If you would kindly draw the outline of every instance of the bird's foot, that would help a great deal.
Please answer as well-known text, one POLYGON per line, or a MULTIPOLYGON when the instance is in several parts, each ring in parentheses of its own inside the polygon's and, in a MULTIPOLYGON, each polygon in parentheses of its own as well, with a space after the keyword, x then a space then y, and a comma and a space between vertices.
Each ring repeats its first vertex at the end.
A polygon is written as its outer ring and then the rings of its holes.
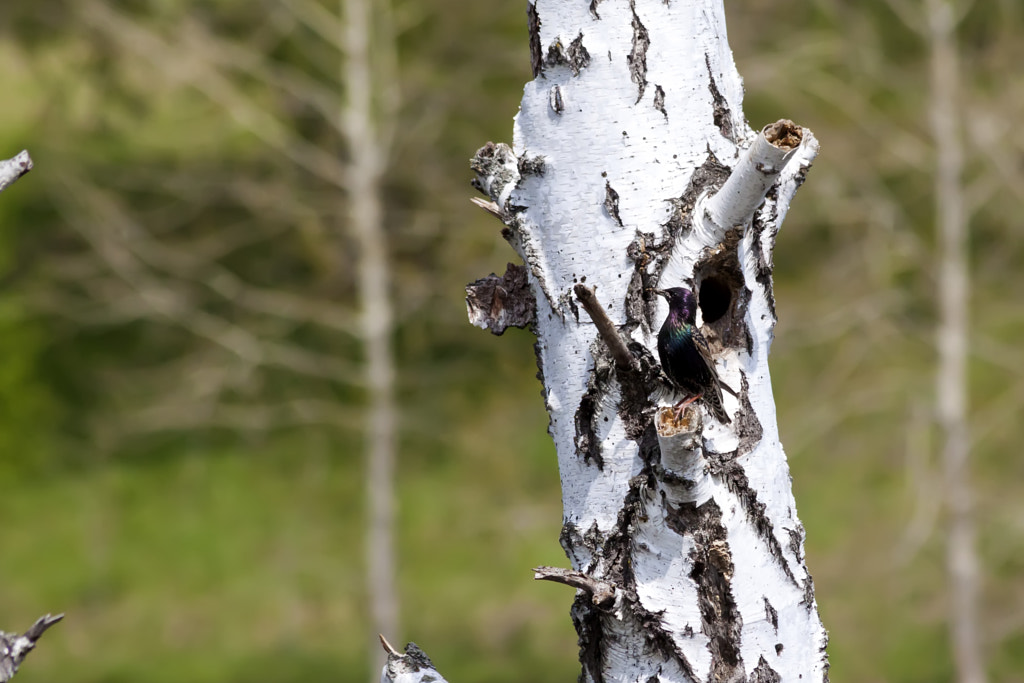
POLYGON ((676 420, 681 419, 686 407, 702 397, 704 393, 701 393, 679 402, 674 407, 674 411, 676 420))

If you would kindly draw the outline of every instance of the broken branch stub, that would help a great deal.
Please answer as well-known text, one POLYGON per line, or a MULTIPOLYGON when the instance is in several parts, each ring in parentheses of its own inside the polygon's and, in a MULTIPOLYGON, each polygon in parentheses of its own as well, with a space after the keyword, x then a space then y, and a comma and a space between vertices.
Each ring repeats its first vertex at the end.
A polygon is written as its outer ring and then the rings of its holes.
POLYGON ((706 214, 719 232, 747 225, 763 201, 768 191, 775 183, 782 169, 795 154, 803 137, 803 129, 789 120, 781 120, 766 127, 755 137, 752 145, 741 155, 740 160, 721 189, 705 201, 706 214))
POLYGON ((570 586, 583 591, 590 595, 594 605, 604 610, 611 609, 615 603, 616 593, 614 585, 607 582, 595 579, 580 572, 554 567, 542 566, 534 569, 534 579, 550 581, 570 586))

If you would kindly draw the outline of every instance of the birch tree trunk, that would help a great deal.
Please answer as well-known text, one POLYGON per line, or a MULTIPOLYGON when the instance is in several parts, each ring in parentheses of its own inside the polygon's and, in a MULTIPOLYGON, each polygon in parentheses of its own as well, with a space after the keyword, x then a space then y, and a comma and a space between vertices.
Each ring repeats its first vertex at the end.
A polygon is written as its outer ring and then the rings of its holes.
MULTIPOLYGON (((346 172, 350 227, 359 249, 358 292, 361 310, 360 325, 366 356, 365 378, 369 396, 366 438, 366 493, 367 499, 366 576, 373 633, 394 633, 398 630, 399 612, 394 545, 394 487, 396 411, 394 393, 394 361, 391 344, 393 314, 389 292, 390 274, 380 195, 380 181, 387 164, 388 152, 374 123, 373 90, 370 37, 373 33, 370 11, 373 4, 363 0, 341 0, 341 13, 344 18, 344 31, 338 42, 345 49, 342 76, 348 96, 340 120, 352 156, 346 172)), ((376 669, 384 660, 374 642, 368 649, 376 669)))
POLYGON ((940 321, 937 331, 939 361, 936 376, 937 415, 943 439, 942 453, 949 527, 946 542, 947 571, 949 576, 951 641, 958 680, 962 683, 983 683, 986 679, 980 640, 978 614, 979 572, 972 512, 973 496, 969 465, 969 438, 967 418, 967 397, 968 303, 969 287, 967 254, 968 220, 961 177, 964 163, 957 101, 959 70, 955 41, 956 9, 948 0, 929 0, 926 4, 929 43, 931 50, 930 107, 932 131, 936 151, 935 202, 939 249, 938 294, 940 321))
MULTIPOLYGON (((482 204, 507 224, 503 234, 525 263, 467 287, 470 320, 499 334, 509 325, 529 326, 536 332, 538 363, 558 456, 564 507, 561 541, 572 569, 537 568, 536 578, 559 581, 577 588, 571 615, 579 635, 582 681, 827 681, 826 640, 803 555, 804 531, 797 517, 786 458, 779 440, 767 359, 776 319, 772 289, 772 253, 780 224, 818 149, 811 132, 785 120, 756 133, 748 128, 741 110, 742 84, 728 47, 723 6, 719 0, 553 2, 536 0, 528 8, 534 80, 527 84, 514 130, 514 148, 488 143, 472 161, 479 187, 491 198, 482 204), (657 332, 668 311, 650 289, 686 285, 698 293, 702 324, 723 381, 739 394, 724 399, 732 424, 722 425, 694 403, 679 418, 671 407, 658 406, 663 384, 655 350, 657 332)), ((383 679, 409 681, 429 670, 418 650, 391 654, 383 679)))

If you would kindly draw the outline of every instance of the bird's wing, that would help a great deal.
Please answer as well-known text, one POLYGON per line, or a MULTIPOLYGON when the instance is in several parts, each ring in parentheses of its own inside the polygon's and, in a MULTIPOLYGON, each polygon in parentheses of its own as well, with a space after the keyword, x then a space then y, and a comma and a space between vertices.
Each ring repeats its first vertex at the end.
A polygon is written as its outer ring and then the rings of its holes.
POLYGON ((712 378, 718 383, 718 376, 712 352, 707 341, 698 329, 694 325, 693 332, 693 338, 698 352, 705 364, 712 378))
POLYGON ((704 392, 705 399, 717 419, 724 424, 729 424, 731 420, 724 408, 721 388, 723 386, 718 376, 713 356, 709 345, 704 337, 695 327, 693 333, 696 348, 706 368, 706 383, 704 387, 704 392))
POLYGON ((718 386, 726 391, 734 397, 739 398, 738 393, 719 378, 713 356, 709 345, 705 337, 695 327, 695 342, 701 356, 706 363, 711 374, 717 382, 718 386))

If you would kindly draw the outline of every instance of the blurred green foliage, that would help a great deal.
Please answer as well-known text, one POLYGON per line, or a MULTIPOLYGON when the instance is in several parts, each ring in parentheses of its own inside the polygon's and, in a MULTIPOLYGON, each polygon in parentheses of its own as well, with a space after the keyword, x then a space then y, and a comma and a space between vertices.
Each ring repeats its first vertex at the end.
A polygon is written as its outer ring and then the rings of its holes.
MULTIPOLYGON (((21 681, 366 681, 367 612, 362 584, 362 391, 340 365, 333 380, 255 362, 195 331, 197 317, 359 368, 359 340, 310 320, 281 321, 247 308, 239 291, 278 290, 335 310, 354 310, 354 253, 344 229, 345 197, 328 176, 295 160, 312 149, 344 161, 347 152, 334 124, 346 90, 338 81, 341 53, 295 12, 298 2, 11 0, 0 5, 0 156, 30 148, 37 168, 0 197, 0 628, 23 628, 45 611, 68 613, 19 675, 21 681), (331 406, 328 416, 306 422, 276 408, 299 400, 331 406)), ((906 531, 937 496, 933 387, 935 303, 931 140, 928 133, 927 44, 883 2, 748 0, 728 3, 730 40, 747 87, 746 115, 755 127, 786 115, 815 130, 823 150, 785 223, 775 254, 779 321, 773 359, 774 387, 823 621, 831 631, 832 680, 940 681, 953 678, 947 641, 941 515, 912 549, 906 531)), ((511 120, 529 73, 524 3, 397 2, 388 23, 397 69, 387 74, 401 93, 384 187, 395 302, 401 419, 399 552, 404 630, 391 641, 416 640, 452 681, 571 681, 578 671, 567 589, 532 583, 531 566, 561 563, 559 481, 528 334, 513 330, 498 340, 466 324, 462 286, 515 258, 492 220, 470 205, 468 157, 487 140, 511 141, 511 120)), ((972 416, 974 469, 985 583, 984 636, 993 680, 1024 680, 1024 511, 1018 410, 1024 399, 1022 234, 1019 229, 1024 84, 1006 75, 1024 56, 1022 9, 1009 0, 971 5, 960 28, 972 235, 972 416)))

